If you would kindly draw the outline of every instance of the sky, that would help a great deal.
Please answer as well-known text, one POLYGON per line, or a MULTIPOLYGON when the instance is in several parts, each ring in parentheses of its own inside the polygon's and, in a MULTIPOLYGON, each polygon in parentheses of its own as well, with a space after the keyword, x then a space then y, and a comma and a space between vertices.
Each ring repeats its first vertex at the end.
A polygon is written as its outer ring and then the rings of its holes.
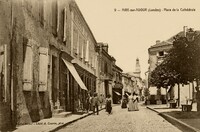
POLYGON ((165 41, 179 32, 183 30, 183 26, 186 26, 190 28, 194 28, 196 30, 200 30, 200 1, 198 0, 136 0, 75 0, 82 13, 94 36, 97 42, 101 42, 108 43, 109 47, 109 54, 116 59, 116 64, 125 72, 134 72, 136 63, 136 58, 139 58, 140 62, 141 70, 141 77, 144 78, 144 74, 148 69, 148 48, 155 44, 156 40, 165 41), (186 8, 194 11, 185 11, 186 8), (136 10, 139 9, 145 9, 142 11, 136 10))

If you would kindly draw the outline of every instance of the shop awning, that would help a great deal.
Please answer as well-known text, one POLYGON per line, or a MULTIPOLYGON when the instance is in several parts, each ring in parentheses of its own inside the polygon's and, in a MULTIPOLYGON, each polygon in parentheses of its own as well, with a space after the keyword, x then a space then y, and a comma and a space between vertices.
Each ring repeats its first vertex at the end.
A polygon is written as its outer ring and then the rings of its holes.
POLYGON ((74 78, 79 85, 83 90, 87 90, 86 86, 85 85, 78 74, 74 66, 72 66, 74 65, 70 63, 63 59, 62 59, 67 67, 74 78))
POLYGON ((115 91, 113 92, 120 96, 121 94, 119 92, 115 91))

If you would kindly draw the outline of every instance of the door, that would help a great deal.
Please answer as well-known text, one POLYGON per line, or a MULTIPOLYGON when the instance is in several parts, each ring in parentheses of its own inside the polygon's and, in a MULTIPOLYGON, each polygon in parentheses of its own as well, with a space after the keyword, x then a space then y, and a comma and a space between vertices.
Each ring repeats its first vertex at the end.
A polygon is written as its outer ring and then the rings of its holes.
POLYGON ((53 56, 52 57, 52 98, 53 106, 57 105, 56 104, 57 99, 58 95, 58 94, 57 91, 58 93, 57 86, 57 63, 58 65, 57 61, 57 57, 53 56))

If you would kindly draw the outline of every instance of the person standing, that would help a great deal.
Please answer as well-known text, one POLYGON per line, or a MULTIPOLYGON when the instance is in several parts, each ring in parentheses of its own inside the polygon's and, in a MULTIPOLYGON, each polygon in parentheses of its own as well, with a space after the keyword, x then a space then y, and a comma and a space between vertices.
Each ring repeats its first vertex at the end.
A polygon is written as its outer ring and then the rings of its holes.
POLYGON ((122 100, 121 108, 127 108, 127 100, 125 95, 123 95, 122 100))
POLYGON ((100 104, 100 108, 102 108, 103 102, 103 95, 101 93, 99 99, 100 104))
POLYGON ((90 100, 91 98, 89 93, 88 92, 86 99, 86 110, 88 114, 90 107, 91 103, 90 105, 90 100))
POLYGON ((94 93, 93 97, 92 98, 92 103, 91 101, 93 108, 93 114, 95 114, 95 108, 98 116, 99 114, 99 107, 98 109, 99 103, 99 99, 97 95, 97 93, 94 93))
POLYGON ((112 108, 112 99, 110 94, 108 94, 106 100, 106 113, 107 111, 110 115, 111 114, 112 108))
POLYGON ((134 106, 133 102, 134 98, 133 100, 133 94, 131 93, 128 97, 128 111, 133 111, 134 110, 134 106))
POLYGON ((136 93, 134 93, 133 96, 133 109, 134 111, 138 111, 139 110, 138 105, 138 101, 139 101, 138 97, 136 93))
POLYGON ((200 112, 200 91, 198 86, 196 87, 195 87, 197 92, 196 95, 197 108, 197 112, 200 112))

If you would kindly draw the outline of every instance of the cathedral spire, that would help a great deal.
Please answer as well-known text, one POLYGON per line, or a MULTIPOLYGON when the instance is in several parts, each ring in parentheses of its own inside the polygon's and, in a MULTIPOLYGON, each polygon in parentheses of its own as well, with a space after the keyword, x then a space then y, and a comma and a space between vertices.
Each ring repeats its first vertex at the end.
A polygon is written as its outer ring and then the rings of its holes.
POLYGON ((136 64, 134 74, 138 77, 140 77, 141 70, 140 67, 139 58, 136 59, 136 64))

